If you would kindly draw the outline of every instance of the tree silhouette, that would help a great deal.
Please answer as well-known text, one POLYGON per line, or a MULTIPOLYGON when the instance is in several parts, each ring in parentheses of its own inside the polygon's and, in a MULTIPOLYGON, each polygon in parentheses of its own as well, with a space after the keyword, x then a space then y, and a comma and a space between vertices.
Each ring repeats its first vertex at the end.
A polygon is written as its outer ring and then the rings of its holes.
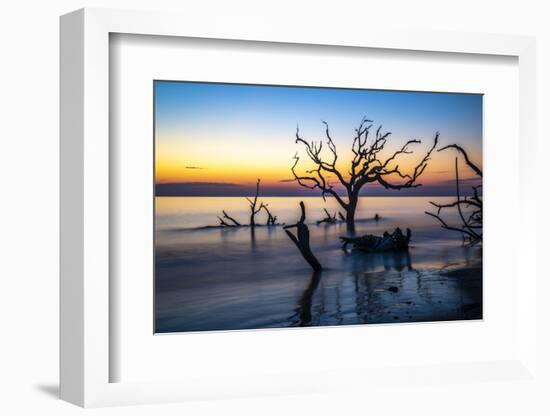
POLYGON ((296 224, 288 225, 283 227, 287 235, 294 243, 304 258, 312 268, 315 271, 322 271, 322 266, 313 253, 310 246, 310 236, 309 229, 305 222, 306 216, 304 201, 300 201, 301 216, 296 224), (296 235, 289 230, 296 228, 296 235))
POLYGON ((335 198, 344 211, 347 225, 349 232, 354 230, 355 215, 360 191, 366 184, 377 183, 388 189, 397 190, 422 186, 417 181, 427 166, 431 154, 438 143, 439 133, 435 134, 434 142, 423 158, 414 168, 413 172, 406 174, 401 171, 396 163, 398 158, 402 155, 414 153, 408 147, 414 144, 421 144, 420 140, 415 139, 407 141, 401 148, 388 156, 383 158, 383 151, 392 132, 383 132, 381 124, 372 135, 373 121, 364 117, 355 131, 351 149, 353 156, 350 162, 349 169, 345 174, 337 168, 338 155, 336 146, 331 136, 328 123, 324 121, 326 141, 308 141, 301 137, 298 127, 296 131, 296 142, 304 145, 306 153, 315 166, 314 170, 306 170, 304 174, 297 173, 297 168, 300 159, 297 153, 294 157, 295 161, 291 169, 295 180, 305 188, 321 190, 324 200, 327 194, 335 198), (341 197, 329 180, 328 176, 334 176, 347 192, 347 197, 341 197), (330 155, 330 160, 325 160, 322 155, 323 143, 327 145, 330 155), (393 178, 399 178, 396 183, 393 178))
POLYGON ((250 208, 251 212, 250 217, 250 226, 253 227, 255 226, 255 216, 261 211, 263 203, 258 206, 259 187, 260 185, 260 180, 258 177, 256 185, 256 190, 255 195, 253 199, 247 197, 246 199, 249 203, 250 208))
POLYGON ((267 217, 266 225, 271 226, 284 225, 277 223, 277 216, 274 216, 269 209, 267 204, 258 200, 260 188, 260 180, 258 177, 257 181, 255 194, 253 198, 246 197, 250 208, 250 219, 249 224, 242 224, 232 217, 224 210, 222 210, 222 216, 217 216, 220 222, 220 226, 227 227, 239 227, 248 226, 252 228, 256 227, 256 215, 259 214, 262 209, 266 211, 267 217))
MULTIPOLYGON (((440 204, 430 201, 430 204, 437 208, 437 213, 425 212, 428 215, 432 216, 440 222, 442 228, 462 233, 464 240, 473 245, 482 242, 483 219, 482 221, 483 203, 480 194, 483 185, 472 186, 473 195, 461 197, 460 193, 458 163, 458 158, 455 158, 455 180, 456 200, 447 204, 440 204), (441 212, 450 208, 456 208, 461 224, 456 226, 448 224, 441 216, 441 212), (470 209, 469 213, 464 212, 464 209, 470 209)), ((439 149, 438 152, 453 148, 462 155, 467 166, 482 180, 482 170, 470 160, 466 151, 458 145, 452 144, 439 149)))

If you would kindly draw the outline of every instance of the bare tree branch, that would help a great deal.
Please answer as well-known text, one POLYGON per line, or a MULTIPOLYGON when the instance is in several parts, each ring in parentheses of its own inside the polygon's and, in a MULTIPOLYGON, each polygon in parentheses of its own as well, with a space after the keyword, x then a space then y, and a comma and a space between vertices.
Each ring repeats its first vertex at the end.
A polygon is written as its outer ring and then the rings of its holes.
POLYGON ((249 203, 251 212, 250 219, 250 226, 253 227, 255 226, 255 217, 260 211, 262 209, 261 206, 257 208, 257 204, 258 200, 259 192, 260 179, 257 179, 256 187, 256 191, 255 195, 253 199, 247 198, 246 198, 249 203))
POLYGON ((478 176, 482 177, 482 172, 480 168, 476 166, 473 162, 471 162, 465 150, 460 146, 456 144, 453 144, 446 146, 438 150, 438 152, 445 150, 449 148, 454 148, 461 153, 465 160, 465 162, 478 176))
MULTIPOLYGON (((461 197, 460 192, 458 162, 458 158, 455 158, 455 182, 456 198, 453 202, 446 204, 440 204, 430 201, 430 204, 437 208, 437 213, 425 212, 427 214, 437 219, 441 224, 442 228, 461 233, 470 240, 471 245, 482 241, 482 235, 481 231, 483 227, 482 215, 483 209, 482 199, 479 194, 482 185, 473 186, 473 196, 467 197, 461 197), (456 208, 461 222, 461 226, 450 226, 441 216, 442 211, 449 208, 456 208), (462 208, 473 208, 473 210, 469 215, 467 219, 462 208)), ((453 148, 457 150, 463 157, 467 166, 471 169, 482 179, 482 172, 469 158, 465 150, 456 144, 452 144, 439 149, 438 152, 446 149, 453 148)))
POLYGON ((335 198, 345 212, 348 226, 353 226, 355 212, 361 188, 366 184, 376 182, 388 189, 400 189, 421 186, 417 181, 427 167, 430 157, 438 142, 439 133, 435 134, 434 142, 421 161, 415 167, 412 173, 405 173, 400 170, 399 165, 392 166, 400 156, 413 153, 409 146, 416 144, 421 144, 420 140, 415 139, 407 141, 402 147, 384 160, 381 156, 392 132, 383 132, 381 124, 372 135, 373 121, 364 117, 355 131, 351 149, 353 155, 348 172, 349 178, 345 177, 336 165, 338 158, 337 150, 326 121, 321 121, 325 126, 326 146, 331 157, 327 161, 323 156, 323 140, 317 141, 309 141, 301 137, 299 127, 296 131, 296 143, 303 145, 306 154, 315 167, 302 174, 298 173, 297 168, 300 158, 296 153, 291 170, 295 180, 299 185, 309 189, 319 189, 324 199, 329 195, 335 198), (331 183, 327 180, 327 176, 334 176, 347 193, 347 200, 343 199, 331 183), (396 182, 389 178, 396 177, 402 181, 396 182))
POLYGON ((260 206, 260 210, 263 209, 267 212, 266 213, 268 216, 267 220, 266 225, 277 225, 276 220, 277 220, 277 216, 272 215, 272 214, 268 208, 268 204, 261 202, 260 206))
MULTIPOLYGON (((399 173, 398 166, 392 171, 385 171, 379 174, 377 181, 387 189, 399 189, 422 186, 421 184, 416 182, 417 180, 422 174, 426 168, 431 155, 433 151, 436 147, 439 139, 439 133, 436 133, 433 144, 419 164, 415 166, 414 170, 412 175, 404 176, 398 175, 403 178, 407 178, 406 182, 398 184, 394 184, 390 183, 384 179, 384 176, 393 173, 399 173)), ((407 150, 407 144, 417 143, 421 142, 417 140, 411 140, 399 151, 394 154, 389 160, 394 158, 397 155, 404 153, 412 153, 407 150)))
POLYGON ((461 228, 450 226, 438 215, 425 211, 425 215, 426 214, 435 218, 442 224, 442 228, 449 229, 447 230, 452 230, 467 234, 472 238, 475 238, 475 236, 469 233, 470 232, 461 228))
POLYGON ((268 226, 279 225, 283 225, 276 222, 277 217, 272 214, 268 208, 268 204, 258 201, 260 184, 260 179, 258 179, 256 185, 256 190, 255 194, 253 198, 246 197, 245 199, 248 201, 250 209, 250 221, 248 225, 241 224, 233 218, 228 215, 226 211, 222 211, 223 217, 218 217, 221 225, 227 227, 234 227, 249 226, 253 228, 256 226, 255 219, 256 216, 262 209, 266 211, 268 217, 266 224, 268 226))
MULTIPOLYGON (((475 232, 472 228, 470 223, 465 219, 461 206, 461 204, 457 204, 457 209, 463 224, 463 228, 468 230, 470 234, 474 236, 475 239, 481 239, 481 236, 475 232)), ((458 158, 455 158, 455 164, 456 186, 456 192, 457 200, 460 200, 459 180, 458 165, 458 158)))
POLYGON ((227 219, 230 223, 225 222, 222 218, 218 216, 219 221, 220 219, 220 224, 225 226, 230 227, 241 226, 241 224, 233 218, 227 214, 225 210, 222 211, 223 215, 223 218, 227 219))

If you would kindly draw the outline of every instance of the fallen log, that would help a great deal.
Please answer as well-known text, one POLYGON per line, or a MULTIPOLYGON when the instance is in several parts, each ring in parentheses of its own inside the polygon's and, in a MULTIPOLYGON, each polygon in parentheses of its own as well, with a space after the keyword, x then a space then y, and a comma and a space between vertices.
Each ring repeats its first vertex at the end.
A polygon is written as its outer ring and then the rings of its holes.
POLYGON ((400 228, 396 228, 392 234, 384 232, 383 236, 367 235, 356 237, 339 237, 343 244, 342 248, 346 248, 348 244, 352 244, 357 249, 371 253, 381 252, 396 251, 408 249, 411 236, 411 231, 408 227, 406 230, 406 235, 402 232, 400 228))

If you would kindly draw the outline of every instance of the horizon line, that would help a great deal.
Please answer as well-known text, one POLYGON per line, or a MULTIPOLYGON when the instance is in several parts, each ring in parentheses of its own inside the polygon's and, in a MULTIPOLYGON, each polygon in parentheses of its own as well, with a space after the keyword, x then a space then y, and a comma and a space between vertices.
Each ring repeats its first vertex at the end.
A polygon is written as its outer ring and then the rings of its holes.
MULTIPOLYGON (((415 198, 438 197, 456 197, 456 194, 444 194, 410 195, 381 195, 359 195, 359 198, 415 198)), ((242 195, 156 195, 155 193, 154 197, 164 197, 168 198, 177 197, 208 198, 245 198, 256 197, 252 194, 242 195)), ((320 195, 258 195, 258 198, 324 198, 320 195)), ((335 199, 331 196, 326 196, 326 199, 335 199)), ((340 195, 341 197, 346 198, 348 196, 340 195)), ((459 196, 464 196, 464 193, 459 196)))

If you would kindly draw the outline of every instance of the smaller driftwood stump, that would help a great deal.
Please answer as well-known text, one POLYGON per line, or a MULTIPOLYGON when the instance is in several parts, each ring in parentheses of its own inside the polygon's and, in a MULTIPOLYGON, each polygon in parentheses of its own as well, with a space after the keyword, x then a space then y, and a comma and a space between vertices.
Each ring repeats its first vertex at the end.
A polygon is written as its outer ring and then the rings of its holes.
POLYGON ((297 247, 304 258, 312 268, 315 271, 321 271, 323 268, 311 250, 310 245, 310 236, 308 227, 305 223, 306 214, 305 213, 305 207, 303 201, 300 202, 301 214, 300 220, 296 224, 284 226, 285 232, 297 247), (288 230, 295 227, 297 230, 296 235, 288 230))
POLYGON ((324 208, 324 210, 326 217, 316 222, 317 224, 318 225, 322 223, 333 224, 337 223, 336 213, 333 215, 330 214, 326 208, 324 208))
POLYGON ((380 252, 396 251, 408 249, 411 236, 411 230, 407 228, 405 236, 399 227, 391 234, 385 232, 382 237, 373 235, 367 235, 359 237, 340 237, 343 243, 344 250, 348 244, 353 244, 354 248, 364 251, 373 253, 380 252))

